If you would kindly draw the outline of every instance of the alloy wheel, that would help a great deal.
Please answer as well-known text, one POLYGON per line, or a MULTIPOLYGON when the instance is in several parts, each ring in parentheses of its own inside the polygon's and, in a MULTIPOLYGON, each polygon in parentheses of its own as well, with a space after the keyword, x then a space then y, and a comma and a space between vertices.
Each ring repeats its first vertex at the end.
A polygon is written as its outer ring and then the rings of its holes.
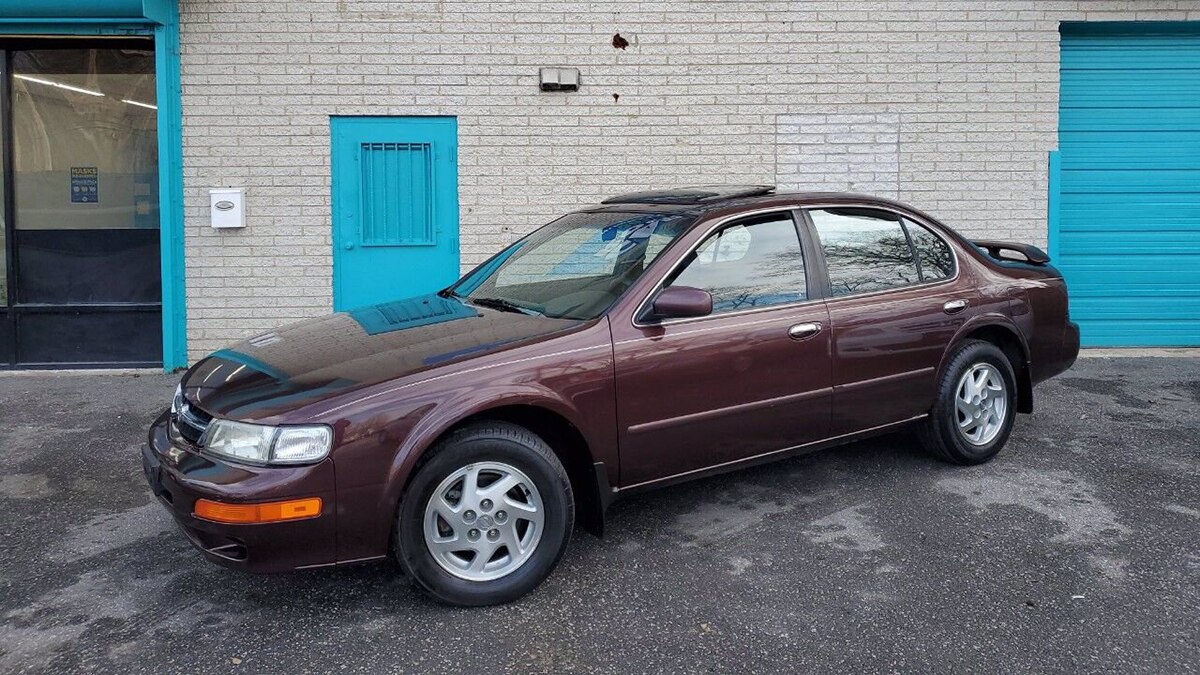
POLYGON ((426 505, 423 530, 426 545, 437 564, 450 574, 469 581, 491 581, 512 573, 529 560, 541 539, 545 514, 543 501, 534 482, 523 472, 508 464, 497 462, 480 462, 465 466, 453 472, 437 486, 426 505))
POLYGON ((977 363, 967 370, 959 380, 956 390, 955 407, 958 430, 971 445, 981 446, 988 444, 1000 434, 1007 418, 1008 398, 1004 378, 996 367, 987 363, 977 363))

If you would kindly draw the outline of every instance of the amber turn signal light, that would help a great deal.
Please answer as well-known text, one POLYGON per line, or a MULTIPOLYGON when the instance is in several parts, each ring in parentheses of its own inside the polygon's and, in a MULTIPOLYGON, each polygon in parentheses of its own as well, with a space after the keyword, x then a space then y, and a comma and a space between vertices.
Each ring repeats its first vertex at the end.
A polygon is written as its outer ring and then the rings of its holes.
POLYGON ((204 499, 196 500, 194 508, 194 517, 215 522, 241 524, 265 523, 312 518, 319 516, 322 508, 322 500, 316 497, 301 499, 261 503, 243 504, 227 503, 204 499))

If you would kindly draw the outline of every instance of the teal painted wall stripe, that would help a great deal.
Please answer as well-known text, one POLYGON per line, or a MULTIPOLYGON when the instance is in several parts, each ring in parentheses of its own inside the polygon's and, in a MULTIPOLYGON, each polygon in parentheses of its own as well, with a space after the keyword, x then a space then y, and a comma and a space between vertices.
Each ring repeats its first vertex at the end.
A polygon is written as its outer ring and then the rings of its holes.
POLYGON ((1113 22, 1091 21, 1079 21, 1075 22, 1061 22, 1060 33, 1077 41, 1093 37, 1109 38, 1122 36, 1143 37, 1147 36, 1200 35, 1200 22, 1192 21, 1123 21, 1113 22))
POLYGON ((1060 192, 1061 188, 1060 175, 1061 165, 1059 151, 1051 151, 1048 155, 1048 195, 1047 218, 1048 233, 1047 242, 1048 254, 1053 262, 1057 259, 1059 252, 1059 236, 1060 192))
POLYGON ((0 18, 0 33, 8 35, 43 35, 60 36, 65 35, 88 36, 153 36, 154 26, 149 22, 141 22, 126 20, 104 20, 83 22, 74 19, 64 20, 42 19, 25 21, 6 18, 0 18))
POLYGON ((160 253, 162 274, 163 366, 167 372, 187 365, 184 260, 182 133, 178 8, 175 0, 8 0, 4 7, 5 17, 0 20, 0 33, 15 35, 140 35, 153 36, 155 45, 160 215, 160 253), (134 12, 134 4, 138 12, 125 17, 122 13, 134 12))
POLYGON ((10 19, 26 19, 38 21, 48 18, 67 20, 81 20, 89 22, 106 19, 149 19, 155 21, 162 21, 162 0, 5 0, 3 9, 6 21, 10 19))
POLYGON ((155 27, 156 71, 156 93, 158 105, 158 136, 160 215, 160 238, 163 292, 163 369, 169 371, 187 366, 183 188, 182 129, 178 7, 173 0, 164 3, 167 7, 167 20, 155 27))

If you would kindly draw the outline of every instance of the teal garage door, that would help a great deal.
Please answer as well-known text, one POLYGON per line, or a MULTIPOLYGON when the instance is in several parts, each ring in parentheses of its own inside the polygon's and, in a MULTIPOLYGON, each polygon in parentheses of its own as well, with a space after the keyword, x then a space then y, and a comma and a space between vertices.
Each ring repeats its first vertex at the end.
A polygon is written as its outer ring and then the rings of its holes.
POLYGON ((1072 317, 1079 322, 1085 346, 1200 346, 1200 23, 1182 23, 1064 24, 1062 29, 1057 214, 1051 213, 1051 247, 1069 285, 1072 317))

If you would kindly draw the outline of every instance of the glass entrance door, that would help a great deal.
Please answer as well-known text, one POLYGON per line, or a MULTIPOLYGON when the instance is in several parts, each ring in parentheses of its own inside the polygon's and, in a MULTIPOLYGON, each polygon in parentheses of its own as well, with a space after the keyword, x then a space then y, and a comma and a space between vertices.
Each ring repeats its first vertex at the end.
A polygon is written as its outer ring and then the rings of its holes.
POLYGON ((0 123, 4 152, 3 186, 5 275, 0 294, 5 325, 0 334, 0 365, 78 367, 113 365, 157 366, 162 363, 160 246, 154 56, 151 40, 91 40, 3 42, 3 100, 0 123))

